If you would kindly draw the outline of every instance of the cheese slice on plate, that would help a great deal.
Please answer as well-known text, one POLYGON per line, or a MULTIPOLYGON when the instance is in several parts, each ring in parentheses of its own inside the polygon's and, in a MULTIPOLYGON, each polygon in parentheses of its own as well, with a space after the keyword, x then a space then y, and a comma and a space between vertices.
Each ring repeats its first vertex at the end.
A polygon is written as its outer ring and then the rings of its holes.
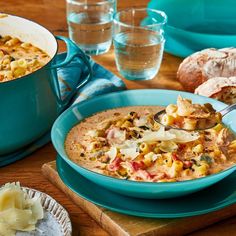
POLYGON ((38 198, 29 199, 25 192, 20 187, 19 183, 9 183, 0 188, 0 235, 15 235, 15 230, 26 231, 31 231, 35 229, 35 225, 39 219, 43 219, 44 215, 43 210, 40 199, 38 198))

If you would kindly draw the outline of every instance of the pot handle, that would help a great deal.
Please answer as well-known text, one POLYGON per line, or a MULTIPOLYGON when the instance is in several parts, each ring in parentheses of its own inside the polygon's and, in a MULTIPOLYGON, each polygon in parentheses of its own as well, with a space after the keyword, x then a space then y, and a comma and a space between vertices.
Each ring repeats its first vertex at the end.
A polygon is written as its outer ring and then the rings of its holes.
MULTIPOLYGON (((61 63, 51 65, 50 68, 51 69, 57 69, 57 68, 65 66, 71 62, 75 56, 77 56, 81 58, 87 67, 89 72, 87 77, 80 82, 77 86, 78 87, 73 88, 69 95, 67 97, 63 98, 62 97, 60 90, 58 79, 58 78, 55 79, 56 85, 56 86, 58 89, 58 98, 60 105, 64 108, 67 106, 71 99, 81 87, 91 79, 93 72, 92 74, 92 70, 89 58, 77 45, 68 38, 61 36, 56 36, 54 37, 58 40, 61 40, 65 42, 67 47, 67 55, 64 61, 60 62, 61 63)), ((56 77, 58 76, 56 75, 55 75, 56 77)))

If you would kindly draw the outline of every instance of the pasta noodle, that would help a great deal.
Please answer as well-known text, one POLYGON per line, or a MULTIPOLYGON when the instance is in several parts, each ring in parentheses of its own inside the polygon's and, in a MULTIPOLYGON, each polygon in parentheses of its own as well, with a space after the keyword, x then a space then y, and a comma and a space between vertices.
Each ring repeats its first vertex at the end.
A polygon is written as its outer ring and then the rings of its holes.
POLYGON ((17 38, 13 38, 9 36, 0 37, 0 82, 4 82, 12 80, 21 77, 30 73, 38 69, 47 63, 51 59, 48 55, 40 49, 27 42, 22 42, 17 38))

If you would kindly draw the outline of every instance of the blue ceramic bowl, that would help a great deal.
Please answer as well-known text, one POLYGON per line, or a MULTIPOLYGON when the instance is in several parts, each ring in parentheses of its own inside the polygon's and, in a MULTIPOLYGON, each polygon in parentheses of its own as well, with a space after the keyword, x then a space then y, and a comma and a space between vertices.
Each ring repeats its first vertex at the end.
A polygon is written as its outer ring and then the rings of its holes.
MULTIPOLYGON (((118 179, 93 172, 76 164, 69 159, 64 148, 64 143, 67 135, 71 128, 87 117, 97 112, 119 107, 141 105, 153 105, 166 106, 171 103, 175 103, 178 95, 191 99, 196 103, 211 103, 215 109, 219 110, 225 107, 226 105, 218 101, 190 93, 170 90, 151 90, 134 90, 118 92, 104 95, 77 104, 65 111, 55 122, 52 129, 52 142, 59 155, 76 171, 91 181, 101 186, 118 193, 129 196, 140 198, 171 198, 186 195, 203 189, 221 180, 233 172, 236 168, 236 166, 216 174, 198 179, 180 182, 166 183, 161 183, 139 182, 118 179)), ((234 110, 224 118, 224 122, 234 131, 236 132, 236 122, 234 118, 236 114, 234 110)))
POLYGON ((212 47, 219 48, 236 46, 236 9, 234 0, 216 0, 212 1, 200 0, 191 0, 193 1, 185 0, 151 0, 147 7, 164 11, 168 17, 168 23, 166 26, 166 41, 165 50, 170 53, 175 55, 184 57, 202 49, 212 47))

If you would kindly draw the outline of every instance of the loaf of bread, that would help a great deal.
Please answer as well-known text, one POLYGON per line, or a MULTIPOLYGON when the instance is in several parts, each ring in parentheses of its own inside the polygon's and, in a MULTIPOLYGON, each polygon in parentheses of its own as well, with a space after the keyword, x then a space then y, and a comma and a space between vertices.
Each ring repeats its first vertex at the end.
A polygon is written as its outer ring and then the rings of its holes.
POLYGON ((231 104, 236 103, 236 77, 215 77, 208 80, 199 86, 195 91, 195 93, 201 95, 213 98, 219 100, 228 104, 231 104))
POLYGON ((177 73, 177 77, 185 89, 186 90, 192 92, 200 85, 211 78, 216 77, 227 77, 236 76, 236 48, 224 48, 218 50, 214 48, 210 48, 197 52, 186 58, 183 61, 180 65, 177 73))

